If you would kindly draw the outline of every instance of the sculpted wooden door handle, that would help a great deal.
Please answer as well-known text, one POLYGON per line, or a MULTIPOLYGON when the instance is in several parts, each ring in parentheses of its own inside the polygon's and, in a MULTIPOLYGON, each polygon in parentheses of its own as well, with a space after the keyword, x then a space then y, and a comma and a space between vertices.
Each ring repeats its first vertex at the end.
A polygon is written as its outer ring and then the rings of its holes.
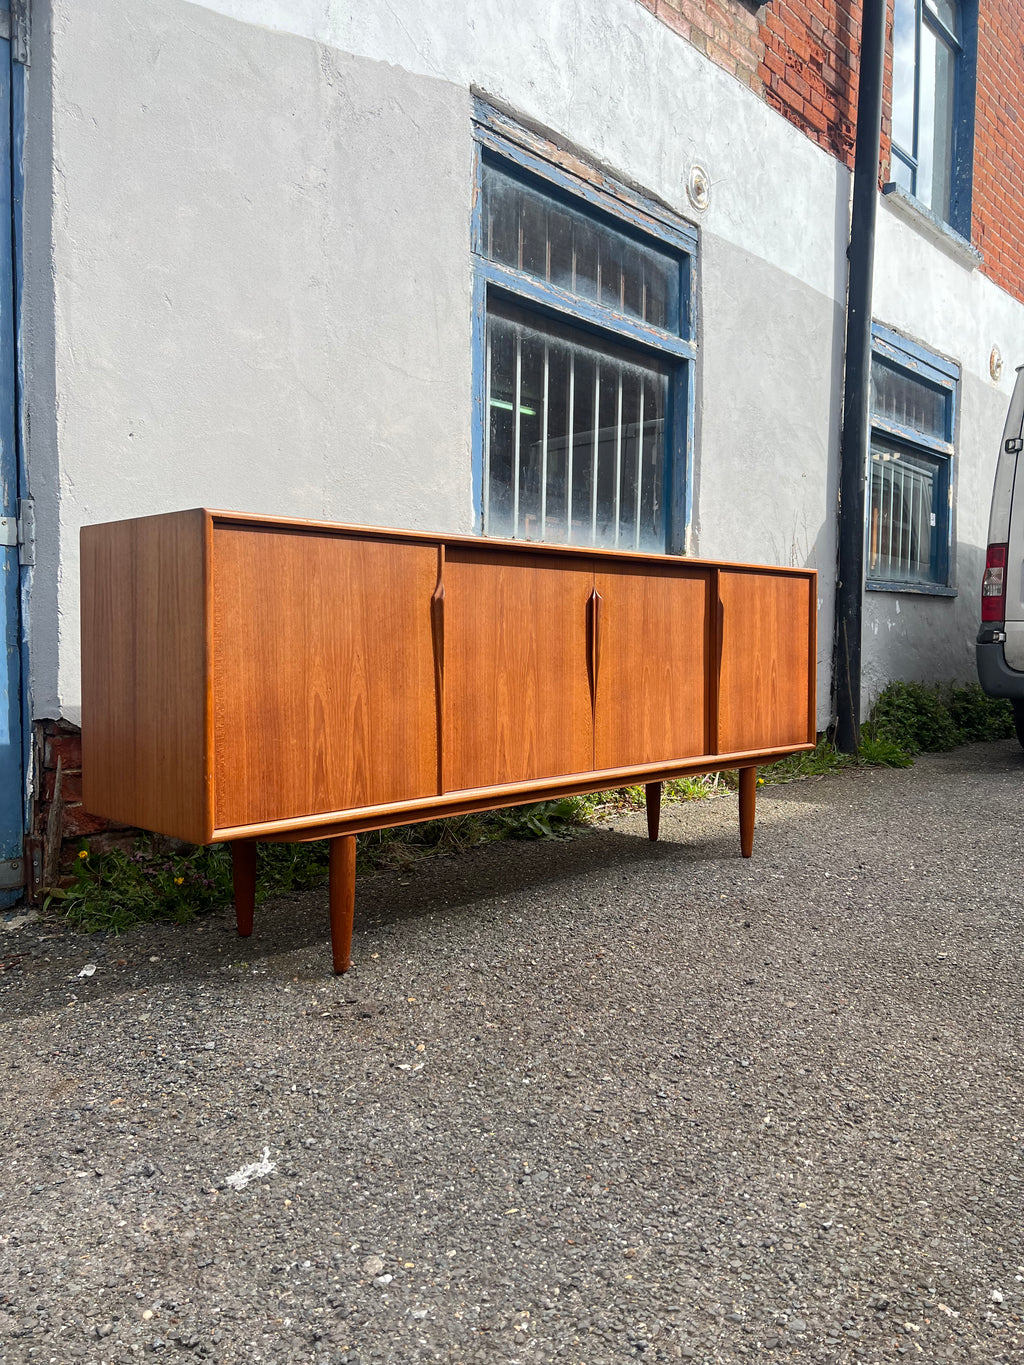
POLYGON ((444 623, 445 589, 443 583, 438 583, 431 599, 431 622, 436 662, 439 677, 439 681, 443 679, 444 663, 444 623))
POLYGON ((596 705, 600 656, 600 619, 603 600, 600 594, 594 586, 588 600, 588 659, 592 702, 596 705))

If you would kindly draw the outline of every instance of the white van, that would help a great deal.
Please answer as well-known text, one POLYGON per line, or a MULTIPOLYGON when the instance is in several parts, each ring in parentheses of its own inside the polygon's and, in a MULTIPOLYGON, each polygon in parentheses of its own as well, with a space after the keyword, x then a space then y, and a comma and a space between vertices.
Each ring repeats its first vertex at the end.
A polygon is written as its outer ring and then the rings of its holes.
POLYGON ((1024 367, 1019 368, 1007 418, 996 470, 989 527, 986 563, 981 592, 981 627, 977 637, 976 656, 980 685, 989 696, 1011 700, 1018 737, 1024 746, 1024 458, 1024 367))

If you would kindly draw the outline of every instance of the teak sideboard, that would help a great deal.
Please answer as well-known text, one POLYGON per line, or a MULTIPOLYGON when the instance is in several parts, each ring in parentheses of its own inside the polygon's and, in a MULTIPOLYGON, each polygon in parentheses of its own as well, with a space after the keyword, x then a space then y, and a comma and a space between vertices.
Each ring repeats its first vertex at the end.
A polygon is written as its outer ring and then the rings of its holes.
POLYGON ((330 839, 330 913, 335 971, 346 971, 350 961, 357 833, 431 818, 640 783, 647 785, 649 836, 657 838, 661 781, 680 775, 739 768, 741 853, 752 850, 757 763, 814 747, 816 582, 815 572, 572 547, 374 529, 196 509, 82 529, 82 724, 84 805, 97 815, 199 844, 231 840, 239 933, 252 933, 257 840, 330 839))

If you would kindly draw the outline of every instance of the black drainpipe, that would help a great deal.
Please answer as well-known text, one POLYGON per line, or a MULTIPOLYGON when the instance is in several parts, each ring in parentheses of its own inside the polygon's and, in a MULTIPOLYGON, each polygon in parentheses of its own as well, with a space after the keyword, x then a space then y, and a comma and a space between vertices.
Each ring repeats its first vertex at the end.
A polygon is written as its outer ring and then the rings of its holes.
POLYGON ((866 454, 868 448, 873 268, 885 38, 886 0, 864 0, 861 41, 851 233, 848 254, 849 263, 843 420, 841 436, 834 674, 836 681, 837 716, 836 745, 842 753, 855 753, 859 745, 866 454))

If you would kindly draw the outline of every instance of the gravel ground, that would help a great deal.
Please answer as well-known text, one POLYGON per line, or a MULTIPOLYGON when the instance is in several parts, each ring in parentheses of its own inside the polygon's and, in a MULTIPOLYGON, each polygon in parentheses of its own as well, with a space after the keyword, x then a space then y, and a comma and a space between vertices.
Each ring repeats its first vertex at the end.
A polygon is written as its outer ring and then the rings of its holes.
POLYGON ((0 1122, 0 1361, 64 1361, 383 1362, 858 1361, 1024 1361, 1022 1175, 1021 795, 1024 754, 1010 741, 923 758, 909 771, 871 770, 761 790, 754 859, 740 859, 734 796, 666 808, 660 845, 643 838, 643 817, 623 817, 567 840, 496 845, 359 881, 354 971, 332 978, 323 889, 263 906, 252 941, 238 941, 227 919, 87 939, 43 920, 0 933, 3 1106, 0 1122))

